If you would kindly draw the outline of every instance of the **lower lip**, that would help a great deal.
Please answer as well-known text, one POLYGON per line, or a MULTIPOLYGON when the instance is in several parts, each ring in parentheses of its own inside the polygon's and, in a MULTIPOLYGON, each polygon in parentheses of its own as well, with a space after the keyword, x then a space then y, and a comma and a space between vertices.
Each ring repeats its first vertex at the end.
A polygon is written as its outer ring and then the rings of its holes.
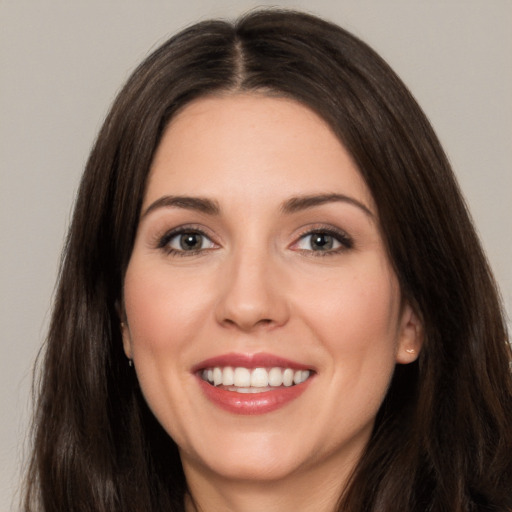
POLYGON ((217 406, 231 413, 243 415, 252 415, 263 414, 271 412, 281 408, 300 396, 306 389, 312 377, 300 384, 288 387, 281 387, 271 391, 267 391, 259 393, 240 393, 213 386, 205 381, 198 377, 199 383, 203 391, 208 399, 217 406))

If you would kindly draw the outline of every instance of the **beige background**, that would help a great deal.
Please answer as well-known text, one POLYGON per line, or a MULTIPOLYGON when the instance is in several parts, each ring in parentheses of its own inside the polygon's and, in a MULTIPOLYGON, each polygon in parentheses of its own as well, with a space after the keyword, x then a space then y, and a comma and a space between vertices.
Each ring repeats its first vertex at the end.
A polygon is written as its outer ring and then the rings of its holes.
MULTIPOLYGON (((265 2, 214 0, 165 1, 161 0, 60 1, 38 0, 0 0, 0 278, 1 294, 0 317, 1 334, 0 381, 0 511, 17 510, 11 501, 16 498, 27 432, 32 364, 45 335, 58 260, 78 180, 90 147, 111 100, 133 67, 167 36, 191 22, 212 17, 232 17, 265 2)), ((454 166, 499 282, 508 311, 512 309, 512 0, 319 0, 272 2, 281 6, 302 8, 336 21, 376 47, 410 87, 434 125, 454 166)))

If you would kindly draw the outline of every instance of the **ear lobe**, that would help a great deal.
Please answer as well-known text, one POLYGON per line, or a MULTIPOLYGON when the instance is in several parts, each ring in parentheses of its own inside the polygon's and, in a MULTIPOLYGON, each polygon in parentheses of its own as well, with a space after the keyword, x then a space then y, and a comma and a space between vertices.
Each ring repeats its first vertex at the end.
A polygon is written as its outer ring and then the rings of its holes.
POLYGON ((403 309, 396 355, 396 362, 399 364, 407 364, 411 363, 417 359, 422 348, 424 336, 423 324, 420 318, 409 304, 406 304, 403 309))
POLYGON ((126 356, 129 360, 133 359, 132 352, 131 336, 130 333, 129 328, 126 322, 121 322, 120 325, 123 344, 123 348, 126 356))
POLYGON ((115 301, 115 306, 116 312, 120 320, 120 327, 123 344, 123 348, 126 356, 129 360, 133 359, 132 355, 131 338, 129 328, 127 324, 126 315, 124 304, 124 300, 120 299, 115 301))

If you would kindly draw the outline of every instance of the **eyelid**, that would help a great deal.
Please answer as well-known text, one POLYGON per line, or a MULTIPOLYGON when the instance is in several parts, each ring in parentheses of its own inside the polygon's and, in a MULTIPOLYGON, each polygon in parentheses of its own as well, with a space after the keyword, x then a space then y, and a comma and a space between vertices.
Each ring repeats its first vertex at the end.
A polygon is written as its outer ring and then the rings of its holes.
POLYGON ((337 254, 353 248, 354 244, 353 238, 345 231, 332 225, 316 224, 302 229, 298 234, 290 247, 293 250, 300 251, 317 256, 321 256, 337 254), (326 234, 335 238, 340 244, 338 248, 325 251, 316 251, 305 249, 298 249, 296 247, 301 240, 316 233, 326 234))
POLYGON ((209 230, 198 224, 183 224, 163 232, 163 234, 159 233, 155 236, 155 240, 153 246, 169 254, 173 254, 183 256, 191 256, 200 253, 205 253, 219 247, 220 245, 215 239, 213 235, 209 233, 209 230), (169 246, 169 242, 175 237, 188 233, 192 233, 200 235, 208 239, 215 247, 186 251, 173 248, 169 246))

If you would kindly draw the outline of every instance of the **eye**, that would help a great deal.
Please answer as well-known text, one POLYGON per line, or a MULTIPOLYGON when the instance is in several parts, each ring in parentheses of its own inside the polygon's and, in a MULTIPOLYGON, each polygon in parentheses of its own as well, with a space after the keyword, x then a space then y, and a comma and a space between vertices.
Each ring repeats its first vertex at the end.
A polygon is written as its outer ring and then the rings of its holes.
POLYGON ((316 231, 311 231, 301 236, 298 241, 294 244, 293 248, 300 251, 304 251, 320 253, 336 253, 351 248, 353 245, 352 241, 345 233, 331 230, 314 230, 316 231))
POLYGON ((175 254, 186 255, 183 253, 195 254, 201 251, 216 248, 216 244, 205 234, 197 230, 189 230, 174 231, 165 235, 159 242, 159 247, 165 250, 170 254, 175 254))

